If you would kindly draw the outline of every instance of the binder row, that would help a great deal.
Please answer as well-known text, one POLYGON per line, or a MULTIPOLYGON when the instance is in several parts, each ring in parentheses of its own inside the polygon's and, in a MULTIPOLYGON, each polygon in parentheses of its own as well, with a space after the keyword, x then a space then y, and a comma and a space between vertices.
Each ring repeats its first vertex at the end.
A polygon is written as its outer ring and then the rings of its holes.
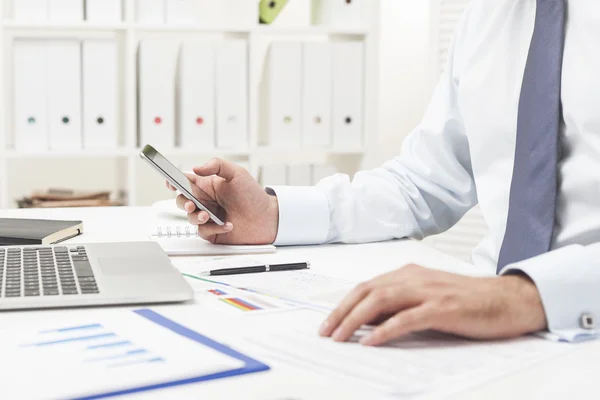
POLYGON ((77 22, 85 20, 93 22, 118 22, 122 20, 122 5, 121 0, 13 0, 13 18, 18 21, 39 22, 49 21, 56 22, 77 22))
MULTIPOLYGON (((176 147, 202 151, 216 149, 246 150, 249 146, 248 43, 244 40, 228 40, 216 43, 200 40, 179 41, 151 39, 140 42, 138 57, 138 145, 149 143, 164 149, 176 147)), ((65 150, 115 148, 119 145, 119 92, 118 49, 116 40, 77 40, 73 39, 43 40, 17 39, 14 43, 14 111, 15 149, 25 151, 65 150)), ((361 149, 363 142, 364 83, 364 42, 304 43, 273 42, 263 80, 267 94, 266 101, 260 104, 262 118, 266 118, 260 144, 274 148, 361 149)))
POLYGON ((362 147, 363 141, 364 77, 364 42, 331 42, 292 43, 276 42, 271 45, 267 73, 268 91, 268 145, 275 148, 322 148, 357 149, 362 147))
POLYGON ((14 42, 13 56, 15 149, 29 152, 41 152, 49 150, 76 150, 84 148, 116 148, 118 143, 118 75, 117 45, 114 40, 40 40, 18 39, 14 42))
POLYGON ((263 186, 291 185, 292 186, 310 186, 315 185, 324 178, 334 175, 337 171, 335 166, 330 164, 299 164, 295 165, 275 164, 262 165, 259 175, 259 180, 263 186))
POLYGON ((188 149, 202 150, 218 148, 223 149, 248 149, 248 48, 246 40, 228 40, 217 43, 202 41, 145 40, 140 43, 138 58, 138 111, 139 143, 150 143, 160 148, 171 148, 178 146, 188 149))

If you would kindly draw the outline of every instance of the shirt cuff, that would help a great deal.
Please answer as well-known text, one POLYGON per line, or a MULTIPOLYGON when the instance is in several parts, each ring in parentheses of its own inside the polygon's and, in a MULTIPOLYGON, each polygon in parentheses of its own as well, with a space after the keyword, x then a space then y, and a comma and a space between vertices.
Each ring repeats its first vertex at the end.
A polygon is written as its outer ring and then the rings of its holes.
POLYGON ((580 245, 572 245, 526 260, 506 266, 499 274, 504 275, 519 271, 529 276, 535 284, 540 294, 547 320, 549 333, 543 336, 549 339, 572 342, 591 339, 600 336, 600 292, 598 288, 600 283, 600 261, 595 253, 580 245))
POLYGON ((281 186, 266 188, 275 193, 278 199, 279 209, 279 221, 277 237, 274 243, 276 246, 299 245, 309 245, 325 243, 328 237, 330 216, 328 200, 325 194, 315 187, 306 187, 281 186))

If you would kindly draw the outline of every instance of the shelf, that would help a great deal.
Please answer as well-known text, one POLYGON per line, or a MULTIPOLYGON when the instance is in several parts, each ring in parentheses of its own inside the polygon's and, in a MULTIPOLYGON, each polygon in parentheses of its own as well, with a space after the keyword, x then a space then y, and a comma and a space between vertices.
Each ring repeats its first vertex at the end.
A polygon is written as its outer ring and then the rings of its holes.
MULTIPOLYGON (((216 17, 194 24, 143 23, 135 21, 137 0, 121 0, 123 19, 104 22, 85 21, 19 20, 13 18, 12 7, 3 7, 4 14, 0 18, 0 36, 4 45, 0 55, 3 60, 0 70, 0 92, 5 93, 0 110, 0 208, 11 205, 16 188, 12 182, 22 182, 23 188, 49 184, 45 179, 39 183, 31 173, 30 169, 43 170, 52 176, 55 166, 71 171, 77 179, 70 183, 76 186, 88 179, 88 168, 95 164, 106 166, 107 173, 97 172, 114 191, 127 190, 131 205, 145 204, 155 195, 138 177, 146 168, 139 156, 137 82, 139 72, 137 61, 138 41, 149 39, 168 39, 179 42, 198 39, 219 42, 226 39, 242 39, 248 42, 248 90, 247 95, 248 139, 243 148, 229 149, 209 148, 198 146, 183 148, 159 146, 159 150, 176 164, 186 166, 200 164, 214 157, 238 162, 256 173, 260 165, 271 163, 292 164, 334 164, 342 171, 353 171, 360 165, 368 146, 357 148, 275 148, 268 145, 261 147, 261 113, 267 106, 261 92, 268 47, 274 41, 314 42, 363 41, 374 52, 368 58, 377 61, 379 28, 379 0, 366 1, 370 10, 364 19, 364 26, 356 25, 341 27, 319 25, 303 26, 299 23, 308 16, 291 15, 289 20, 280 19, 271 25, 257 23, 256 7, 252 7, 252 17, 238 19, 239 25, 220 12, 215 12, 216 17), (28 38, 33 40, 68 39, 81 41, 88 40, 115 40, 118 47, 117 64, 120 86, 119 97, 119 142, 121 147, 117 149, 82 149, 32 152, 22 147, 15 149, 13 80, 14 76, 13 47, 14 41, 28 38)), ((377 82, 377 63, 366 62, 364 72, 367 86, 364 102, 365 131, 378 131, 372 124, 376 121, 375 86, 368 82, 377 82)), ((208 2, 214 10, 220 9, 223 0, 208 2)))
MULTIPOLYGON (((110 158, 133 157, 138 157, 141 148, 131 149, 121 148, 119 149, 102 149, 94 150, 90 149, 82 150, 61 150, 42 152, 28 152, 11 149, 6 151, 6 159, 25 159, 66 158, 74 159, 81 158, 110 158)), ((161 153, 167 156, 197 156, 220 157, 230 157, 232 156, 245 157, 251 156, 249 150, 240 149, 236 150, 213 149, 207 150, 195 150, 187 149, 173 148, 171 149, 160 149, 161 153)))
POLYGON ((269 34, 274 34, 281 35, 279 34, 298 35, 337 35, 360 36, 368 35, 368 29, 359 27, 355 28, 348 28, 324 26, 314 25, 316 26, 300 27, 284 27, 265 25, 260 25, 252 29, 252 33, 269 34))
POLYGON ((369 29, 362 27, 356 27, 352 28, 321 26, 292 27, 263 25, 258 25, 250 27, 215 26, 178 25, 158 24, 99 23, 81 22, 68 23, 36 22, 25 22, 9 20, 2 21, 3 29, 20 30, 45 30, 58 31, 62 30, 109 31, 124 31, 128 29, 132 29, 140 32, 175 33, 219 33, 242 34, 259 33, 257 34, 316 35, 338 35, 361 36, 368 35, 369 29))
POLYGON ((121 148, 119 149, 110 149, 88 150, 61 150, 42 152, 27 152, 11 149, 6 151, 6 159, 46 159, 69 158, 100 158, 123 157, 127 157, 134 154, 134 150, 121 148))
MULTIPOLYGON (((192 156, 215 157, 244 157, 259 156, 308 154, 324 156, 329 155, 361 155, 365 153, 365 149, 291 149, 279 148, 231 149, 210 149, 198 150, 177 148, 165 149, 158 149, 163 154, 167 156, 192 156)), ((119 148, 120 149, 76 150, 61 150, 42 152, 27 152, 18 150, 10 149, 6 151, 5 155, 7 159, 47 159, 68 158, 72 159, 83 158, 108 158, 137 157, 142 148, 131 149, 119 148)))
POLYGON ((251 32, 253 28, 249 27, 245 28, 231 27, 221 27, 217 26, 213 27, 209 26, 181 25, 153 24, 134 24, 130 27, 136 31, 142 32, 165 33, 220 33, 243 34, 247 34, 251 32))
MULTIPOLYGON (((251 156, 251 151, 248 149, 207 149, 199 150, 179 148, 158 148, 157 150, 166 156, 195 156, 218 157, 247 157, 251 156)), ((139 148, 135 150, 132 152, 136 155, 142 150, 139 148)))
POLYGON ((337 149, 329 148, 331 149, 323 148, 301 148, 297 149, 291 148, 270 148, 260 147, 253 150, 252 153, 259 156, 280 155, 292 155, 303 154, 320 155, 324 156, 329 155, 362 155, 367 151, 363 148, 345 148, 337 149))
POLYGON ((107 31, 123 31, 127 29, 128 25, 124 23, 114 23, 102 24, 86 22, 64 23, 36 22, 20 22, 9 20, 1 22, 4 29, 23 30, 83 30, 88 31, 92 30, 107 31))

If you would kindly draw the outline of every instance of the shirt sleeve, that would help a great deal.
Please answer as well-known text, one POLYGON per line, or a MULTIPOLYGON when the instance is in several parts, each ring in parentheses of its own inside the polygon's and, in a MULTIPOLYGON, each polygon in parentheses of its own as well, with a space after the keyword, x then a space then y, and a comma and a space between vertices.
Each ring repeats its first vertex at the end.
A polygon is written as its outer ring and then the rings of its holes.
POLYGON ((271 187, 266 190, 271 194, 277 196, 279 205, 279 220, 277 237, 274 243, 276 246, 320 244, 325 242, 327 238, 329 226, 329 206, 327 198, 324 192, 314 187, 303 187, 281 186, 279 187, 271 187))
POLYGON ((543 335, 547 338, 570 342, 584 340, 600 336, 600 243, 587 246, 573 245, 564 247, 533 258, 509 265, 501 271, 501 276, 519 271, 526 274, 533 280, 540 294, 546 315, 550 335, 543 335))
MULTIPOLYGON (((273 188, 278 198, 280 210, 280 223, 276 244, 318 244, 326 242, 338 242, 351 243, 380 241, 406 237, 421 238, 447 230, 460 220, 465 213, 477 203, 476 190, 472 172, 468 141, 458 107, 457 94, 461 65, 465 62, 456 50, 462 48, 461 52, 468 51, 468 42, 463 47, 460 28, 457 38, 450 48, 448 64, 421 123, 405 140, 400 155, 377 169, 357 173, 352 181, 348 175, 338 174, 324 179, 314 188, 273 188)), ((462 27, 468 25, 463 17, 462 27)))

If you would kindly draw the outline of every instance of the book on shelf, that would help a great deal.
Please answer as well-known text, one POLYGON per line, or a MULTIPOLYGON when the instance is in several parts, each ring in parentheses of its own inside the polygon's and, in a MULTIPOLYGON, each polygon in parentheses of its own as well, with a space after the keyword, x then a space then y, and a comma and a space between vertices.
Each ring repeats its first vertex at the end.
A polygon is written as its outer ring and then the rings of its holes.
POLYGON ((19 208, 55 208, 78 207, 96 207, 119 206, 124 205, 120 202, 111 200, 109 191, 81 192, 68 189, 49 189, 45 191, 35 191, 29 196, 17 200, 17 204, 19 208))

